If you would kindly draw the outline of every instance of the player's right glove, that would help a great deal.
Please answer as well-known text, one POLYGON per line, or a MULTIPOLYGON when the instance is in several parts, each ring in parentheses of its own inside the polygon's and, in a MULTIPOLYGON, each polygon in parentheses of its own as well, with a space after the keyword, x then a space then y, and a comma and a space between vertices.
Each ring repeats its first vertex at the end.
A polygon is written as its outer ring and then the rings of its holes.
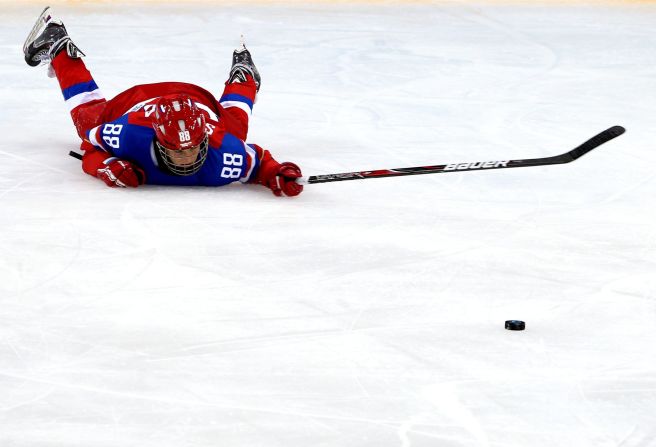
POLYGON ((102 167, 98 168, 96 176, 105 182, 109 187, 136 187, 145 183, 145 174, 142 169, 128 161, 112 157, 104 160, 102 167))

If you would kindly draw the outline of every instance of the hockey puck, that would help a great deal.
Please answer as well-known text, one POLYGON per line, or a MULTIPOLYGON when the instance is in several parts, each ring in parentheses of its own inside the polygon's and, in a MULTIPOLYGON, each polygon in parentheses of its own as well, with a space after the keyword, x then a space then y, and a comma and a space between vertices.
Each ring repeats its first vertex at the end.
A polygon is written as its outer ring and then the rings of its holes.
POLYGON ((509 320, 505 321, 505 329, 515 331, 520 331, 525 329, 525 322, 520 320, 509 320))

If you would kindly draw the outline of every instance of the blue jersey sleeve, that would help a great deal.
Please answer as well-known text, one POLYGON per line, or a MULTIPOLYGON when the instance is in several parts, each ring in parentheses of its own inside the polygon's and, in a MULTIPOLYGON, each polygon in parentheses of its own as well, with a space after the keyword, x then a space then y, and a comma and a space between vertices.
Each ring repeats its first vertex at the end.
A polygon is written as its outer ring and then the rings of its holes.
POLYGON ((128 159, 135 158, 136 153, 142 152, 149 149, 151 143, 155 132, 151 128, 142 125, 132 124, 129 121, 129 115, 124 115, 111 122, 105 123, 89 131, 89 141, 96 146, 117 157, 128 159))
POLYGON ((210 146, 207 158, 200 172, 202 179, 202 184, 210 186, 219 186, 235 182, 240 182, 244 183, 250 180, 252 176, 257 170, 259 161, 254 149, 232 134, 225 133, 218 147, 210 146))

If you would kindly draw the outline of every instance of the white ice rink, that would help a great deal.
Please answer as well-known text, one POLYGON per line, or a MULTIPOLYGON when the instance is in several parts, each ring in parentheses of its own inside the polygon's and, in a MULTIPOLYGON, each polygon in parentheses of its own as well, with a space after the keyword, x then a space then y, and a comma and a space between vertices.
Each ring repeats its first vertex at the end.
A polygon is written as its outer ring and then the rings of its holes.
POLYGON ((135 84, 168 80, 193 82, 220 94, 239 35, 243 33, 264 80, 248 138, 270 149, 279 160, 297 161, 307 175, 457 162, 542 157, 564 153, 608 126, 623 124, 628 133, 568 165, 309 185, 298 199, 278 199, 262 187, 111 189, 81 171, 80 162, 66 155, 79 144, 56 81, 24 64, 21 45, 44 4, 0 5, 0 447, 656 447, 656 4, 509 6, 455 2, 430 4, 148 5, 79 4, 56 8, 108 98, 135 84), (506 319, 526 320, 525 332, 504 331, 506 319))

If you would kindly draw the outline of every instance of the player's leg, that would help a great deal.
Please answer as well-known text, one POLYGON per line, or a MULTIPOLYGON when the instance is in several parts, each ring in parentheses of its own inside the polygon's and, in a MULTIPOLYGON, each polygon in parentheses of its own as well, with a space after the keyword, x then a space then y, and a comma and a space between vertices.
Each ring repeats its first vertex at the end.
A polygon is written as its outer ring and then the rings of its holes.
POLYGON ((253 62, 252 57, 242 41, 241 45, 233 52, 232 65, 228 80, 226 82, 224 91, 219 101, 225 112, 230 117, 224 120, 227 131, 234 134, 245 141, 248 131, 249 120, 251 115, 257 92, 259 91, 261 80, 259 73, 253 62))
POLYGON ((86 138, 86 131, 98 125, 101 113, 104 109, 106 101, 85 65, 80 58, 83 54, 70 38, 62 22, 54 19, 49 8, 46 8, 38 19, 23 47, 26 61, 30 66, 36 66, 44 64, 50 64, 50 69, 58 79, 65 100, 78 133, 82 139, 86 138))
POLYGON ((53 59, 52 66, 61 88, 66 103, 77 131, 81 138, 87 139, 87 131, 101 124, 101 117, 106 105, 106 100, 82 60, 69 57, 66 53, 62 52, 53 59))

